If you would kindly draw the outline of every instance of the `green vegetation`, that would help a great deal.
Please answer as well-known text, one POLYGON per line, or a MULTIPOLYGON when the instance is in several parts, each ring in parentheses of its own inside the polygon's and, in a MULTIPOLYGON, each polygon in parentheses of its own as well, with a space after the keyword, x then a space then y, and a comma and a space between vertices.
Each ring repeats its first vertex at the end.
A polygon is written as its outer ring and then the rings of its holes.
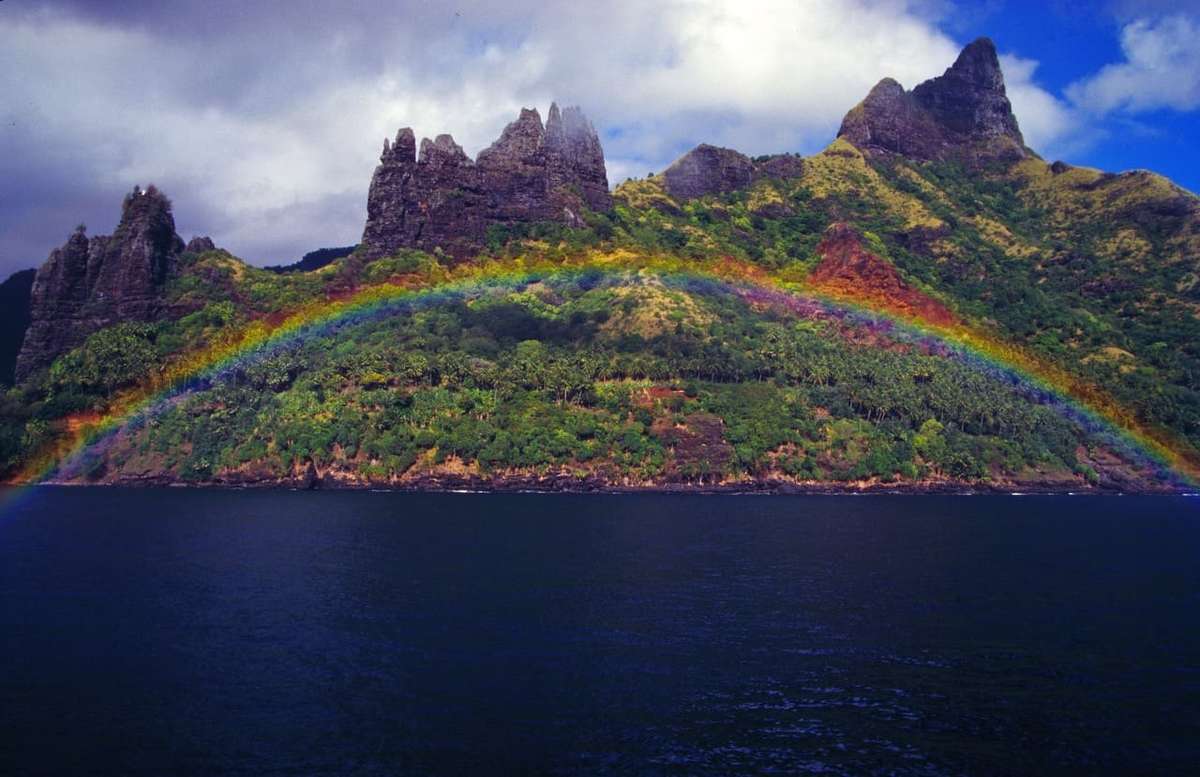
POLYGON ((650 337, 611 331, 606 313, 636 279, 589 286, 563 282, 538 283, 515 292, 503 290, 358 324, 327 338, 308 339, 229 373, 167 407, 132 435, 109 469, 138 471, 152 463, 184 479, 204 480, 238 471, 283 478, 309 463, 348 479, 381 481, 448 465, 483 474, 514 471, 600 473, 616 482, 703 481, 765 475, 813 481, 896 480, 922 477, 976 479, 1040 467, 1066 472, 1080 469, 1073 450, 1084 439, 1080 431, 1011 386, 939 356, 850 344, 823 325, 754 311, 736 298, 684 294, 689 312, 673 327, 650 337))
MULTIPOLYGON (((1018 387, 955 361, 846 326, 793 319, 776 310, 666 285, 652 274, 596 275, 572 281, 551 280, 448 298, 436 305, 371 320, 279 350, 190 390, 119 440, 89 472, 95 477, 159 475, 196 481, 293 478, 310 466, 346 482, 395 482, 428 474, 597 476, 610 483, 734 482, 755 478, 816 482, 985 481, 1042 477, 1096 479, 1107 447, 1018 387)), ((1027 160, 1009 170, 970 171, 953 164, 871 160, 839 140, 788 180, 759 180, 746 190, 679 203, 652 177, 618 186, 611 214, 586 214, 586 228, 541 224, 491 228, 482 262, 566 258, 597 250, 709 260, 732 257, 778 279, 801 283, 821 259, 816 248, 830 223, 853 223, 871 251, 895 265, 907 283, 942 301, 958 315, 1102 387, 1149 425, 1162 426, 1200 447, 1200 268, 1175 189, 1153 175, 1109 176, 1027 160)), ((99 332, 44 373, 0 397, 0 472, 13 471, 38 447, 65 434, 67 417, 104 413, 115 395, 152 377, 175 357, 246 326, 371 283, 433 283, 447 276, 448 257, 411 250, 370 262, 353 253, 311 272, 276 273, 253 268, 222 251, 185 255, 165 301, 182 314, 154 324, 122 324, 99 332)))

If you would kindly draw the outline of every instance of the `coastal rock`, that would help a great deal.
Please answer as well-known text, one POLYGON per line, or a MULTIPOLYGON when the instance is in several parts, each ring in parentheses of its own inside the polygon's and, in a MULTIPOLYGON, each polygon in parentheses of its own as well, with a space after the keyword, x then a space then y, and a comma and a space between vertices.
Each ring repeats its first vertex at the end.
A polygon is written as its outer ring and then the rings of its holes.
POLYGON ((37 273, 31 290, 30 325, 16 363, 16 378, 21 381, 39 367, 47 366, 57 356, 82 343, 91 333, 119 321, 154 320, 162 310, 160 290, 174 272, 176 259, 186 246, 175 230, 170 201, 152 185, 143 191, 138 187, 124 199, 121 221, 113 235, 88 237, 82 224, 61 248, 55 249, 37 273))
POLYGON ((874 87, 864 100, 847 114, 837 134, 868 154, 897 154, 920 160, 939 160, 955 158, 974 164, 1015 161, 1030 156, 1006 94, 1004 79, 994 44, 990 39, 980 38, 964 48, 955 62, 943 75, 929 80, 908 91, 893 79, 885 78, 874 87))
POLYGON ((611 203, 602 148, 595 129, 578 108, 560 109, 553 103, 545 126, 536 109, 523 109, 517 119, 505 128, 498 139, 472 161, 449 134, 420 142, 420 155, 412 129, 401 129, 393 142, 386 141, 371 183, 362 246, 366 259, 381 257, 403 248, 440 249, 458 258, 478 252, 485 244, 488 228, 541 221, 557 221, 582 227, 584 210, 608 211, 611 203))

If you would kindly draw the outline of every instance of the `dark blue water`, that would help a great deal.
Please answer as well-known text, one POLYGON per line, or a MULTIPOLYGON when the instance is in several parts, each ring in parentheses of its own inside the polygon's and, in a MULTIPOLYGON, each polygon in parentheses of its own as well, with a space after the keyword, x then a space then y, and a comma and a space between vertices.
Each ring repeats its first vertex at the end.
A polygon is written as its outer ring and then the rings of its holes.
POLYGON ((1169 498, 440 496, 346 493, 45 489, 0 516, 0 774, 468 774, 547 773, 722 774, 776 772, 942 774, 1188 771, 1200 764, 1200 502, 1169 498))

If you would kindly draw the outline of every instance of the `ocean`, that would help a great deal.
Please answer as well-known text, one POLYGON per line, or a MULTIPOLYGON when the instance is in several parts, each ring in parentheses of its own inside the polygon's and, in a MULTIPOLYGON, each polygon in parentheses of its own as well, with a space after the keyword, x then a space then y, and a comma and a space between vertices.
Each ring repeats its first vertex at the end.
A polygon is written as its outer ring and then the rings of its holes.
POLYGON ((486 495, 164 489, 35 488, 0 497, 0 773, 128 775, 559 774, 966 774, 1181 773, 1200 763, 1200 500, 1178 497, 486 495))

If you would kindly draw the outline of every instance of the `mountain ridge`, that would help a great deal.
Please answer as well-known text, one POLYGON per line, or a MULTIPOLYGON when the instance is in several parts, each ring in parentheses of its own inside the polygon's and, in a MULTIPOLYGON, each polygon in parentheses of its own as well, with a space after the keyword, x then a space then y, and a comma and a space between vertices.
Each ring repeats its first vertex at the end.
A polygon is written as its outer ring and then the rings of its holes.
MULTIPOLYGON (((1044 161, 1024 146, 991 40, 971 43, 945 73, 908 91, 886 78, 847 117, 837 138, 818 155, 757 158, 702 143, 656 176, 627 181, 608 193, 599 138, 581 112, 552 110, 548 123, 528 108, 472 161, 447 134, 418 144, 410 130, 387 142, 372 181, 362 247, 312 272, 275 274, 253 268, 208 243, 169 244, 153 306, 106 320, 12 392, 0 446, 11 470, 68 482, 177 482, 390 487, 832 489, 1174 490, 1180 473, 1200 471, 1200 351, 1200 200, 1161 177, 1137 171, 1116 175, 1044 161), (31 451, 56 451, 124 412, 121 397, 177 385, 154 412, 58 463, 31 451), (261 351, 251 344, 294 330, 311 333, 261 351), (388 314, 340 324, 359 304, 388 314), (317 330, 306 316, 340 323, 317 330)), ((84 250, 52 254, 47 279, 84 250)), ((71 310, 96 310, 97 300, 84 296, 71 310)))

